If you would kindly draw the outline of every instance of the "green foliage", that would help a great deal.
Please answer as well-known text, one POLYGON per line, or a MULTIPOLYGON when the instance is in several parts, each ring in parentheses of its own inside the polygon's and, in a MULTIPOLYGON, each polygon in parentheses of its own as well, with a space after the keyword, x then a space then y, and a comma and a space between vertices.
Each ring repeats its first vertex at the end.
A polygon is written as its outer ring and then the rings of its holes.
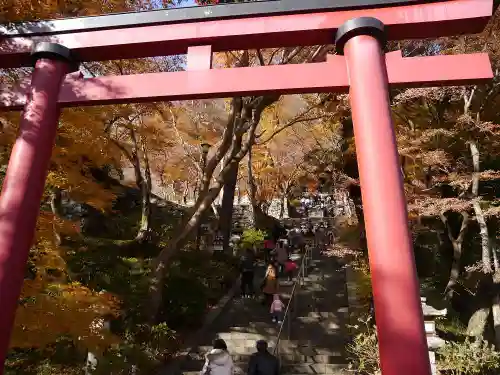
POLYGON ((463 340, 466 336, 466 332, 467 328, 460 320, 457 313, 452 310, 448 310, 448 317, 439 317, 436 321, 436 330, 444 337, 449 338, 455 340, 463 340))
MULTIPOLYGON (((96 353, 98 360, 96 375, 130 373, 133 367, 140 368, 139 374, 149 374, 160 364, 176 352, 182 334, 198 327, 207 310, 224 294, 237 275, 237 261, 232 256, 224 255, 214 259, 210 253, 183 251, 176 258, 172 265, 165 283, 163 313, 164 322, 150 328, 146 323, 149 277, 152 257, 160 251, 160 244, 138 244, 133 241, 79 236, 72 239, 66 238, 64 258, 73 281, 77 281, 95 291, 105 291, 114 295, 121 301, 119 316, 111 321, 111 330, 121 341, 111 346, 102 354, 96 353)), ((21 374, 31 375, 48 374, 81 374, 85 360, 85 351, 80 347, 76 348, 71 339, 40 349, 27 349, 11 351, 7 363, 6 369, 8 375, 21 374)), ((123 217, 125 228, 129 225, 128 216, 118 211, 113 219, 119 228, 119 217, 123 217)), ((176 215, 171 218, 162 218, 163 223, 174 220, 176 215)))
POLYGON ((73 367, 75 363, 84 364, 84 356, 69 338, 62 337, 56 342, 41 349, 28 348, 16 349, 10 351, 5 363, 5 375, 17 375, 21 374, 26 375, 58 375, 62 374, 69 375, 77 375, 81 374, 81 365, 77 368, 73 367))
POLYGON ((240 246, 243 249, 253 248, 254 246, 257 248, 262 248, 266 235, 267 234, 263 231, 255 229, 248 229, 243 232, 241 239, 240 246))
POLYGON ((217 302, 221 295, 229 286, 237 275, 237 260, 230 256, 222 255, 215 259, 209 252, 189 251, 183 251, 172 265, 164 284, 163 297, 164 304, 160 314, 163 320, 170 326, 192 327, 198 325, 209 307, 217 302))
MULTIPOLYGON (((451 341, 446 343, 437 353, 437 365, 442 375, 492 375, 500 373, 500 353, 495 350, 494 346, 483 340, 476 340, 468 337, 463 341, 451 341)), ((378 349, 378 342, 375 327, 370 324, 371 317, 357 319, 360 323, 349 327, 353 333, 352 343, 348 345, 349 365, 350 369, 361 375, 376 375, 380 374, 380 366, 378 349)), ((463 332, 463 326, 455 320, 446 321, 442 318, 439 324, 441 328, 452 329, 457 336, 463 332)))
POLYGON ((168 350, 173 348, 177 342, 176 332, 170 329, 166 323, 161 323, 150 328, 144 324, 138 325, 137 329, 134 335, 126 335, 123 343, 112 347, 107 351, 103 357, 99 359, 98 365, 94 373, 95 375, 122 374, 130 373, 134 368, 137 374, 149 374, 158 365, 172 353, 168 350))
POLYGON ((483 340, 479 340, 475 341, 468 337, 464 342, 447 342, 438 352, 438 367, 443 373, 453 375, 475 375, 473 374, 489 375, 498 374, 500 371, 500 353, 495 350, 494 346, 483 340))
POLYGON ((356 298, 360 305, 368 309, 370 304, 372 293, 372 289, 370 271, 367 262, 360 258, 353 263, 353 275, 354 279, 353 281, 355 285, 354 292, 356 298))
POLYGON ((354 370, 356 374, 365 375, 375 375, 380 373, 380 363, 378 349, 378 344, 377 335, 374 327, 370 325, 371 317, 367 317, 358 319, 359 324, 348 327, 354 332, 352 343, 348 345, 347 349, 349 357, 349 369, 354 370))

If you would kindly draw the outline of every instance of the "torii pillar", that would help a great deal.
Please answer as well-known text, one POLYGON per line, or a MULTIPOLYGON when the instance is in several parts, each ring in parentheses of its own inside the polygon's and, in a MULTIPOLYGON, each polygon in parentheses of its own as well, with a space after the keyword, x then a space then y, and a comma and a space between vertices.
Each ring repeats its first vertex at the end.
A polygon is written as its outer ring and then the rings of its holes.
POLYGON ((19 133, 11 153, 0 197, 0 237, 2 242, 0 248, 0 340, 0 374, 3 374, 3 365, 8 350, 9 340, 23 282, 27 260, 32 243, 41 201, 58 124, 60 112, 58 98, 61 85, 65 77, 74 67, 70 50, 58 44, 44 42, 36 45, 32 53, 34 68, 26 104, 21 118, 19 133))
MULTIPOLYGON (((48 35, 44 35, 44 24, 38 24, 36 33, 23 33, 0 44, 0 68, 26 66, 31 46, 35 44, 34 56, 37 60, 26 102, 24 90, 0 92, 0 108, 17 109, 24 107, 19 136, 13 149, 0 200, 0 362, 1 374, 23 279, 25 262, 28 256, 58 121, 59 106, 96 105, 261 95, 265 94, 278 95, 314 92, 350 92, 351 104, 368 243, 382 370, 383 375, 430 375, 417 275, 407 222, 406 205, 390 108, 388 84, 406 87, 425 84, 456 85, 483 83, 490 80, 493 75, 487 54, 435 56, 404 58, 399 54, 384 55, 385 39, 384 25, 378 20, 359 16, 369 14, 385 22, 392 39, 436 37, 481 31, 491 15, 492 0, 407 1, 397 0, 408 5, 373 9, 367 4, 376 5, 377 0, 358 0, 368 8, 313 14, 296 14, 299 0, 281 2, 286 14, 269 17, 248 18, 248 14, 263 14, 262 7, 276 6, 276 2, 253 2, 240 4, 251 13, 226 14, 226 9, 215 6, 208 12, 196 7, 185 10, 170 10, 166 16, 156 11, 150 20, 146 11, 136 14, 130 24, 130 14, 93 17, 90 27, 79 21, 74 25, 55 20, 48 35), (261 66, 248 68, 210 69, 212 51, 266 48, 279 41, 282 47, 301 45, 321 45, 331 43, 333 29, 337 30, 336 47, 340 56, 329 56, 324 63, 261 66), (188 62, 188 71, 140 74, 75 79, 68 77, 60 87, 64 77, 71 69, 71 50, 84 61, 173 55, 187 51, 188 61, 194 57, 194 65, 188 62), (44 42, 36 44, 40 32, 42 37, 65 46, 44 42), (169 24, 153 26, 159 18, 169 24), (191 22, 186 22, 186 12, 192 15, 191 22)), ((325 0, 315 3, 318 11, 324 8, 325 0)), ((385 5, 396 0, 381 0, 385 5)))
POLYGON ((388 77, 384 50, 386 41, 383 23, 374 18, 363 17, 348 21, 337 30, 336 47, 338 53, 345 56, 350 87, 349 91, 366 232, 382 374, 387 375, 430 375, 431 371, 420 299, 419 283, 408 225, 407 208, 390 105, 388 77))

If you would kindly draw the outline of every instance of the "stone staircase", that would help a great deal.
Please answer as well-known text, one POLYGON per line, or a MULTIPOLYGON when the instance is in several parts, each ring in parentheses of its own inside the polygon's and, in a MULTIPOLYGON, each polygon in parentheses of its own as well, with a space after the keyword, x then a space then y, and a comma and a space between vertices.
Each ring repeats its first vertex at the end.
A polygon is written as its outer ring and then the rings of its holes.
POLYGON ((246 229, 254 227, 252 205, 239 205, 235 205, 233 208, 232 220, 233 222, 232 228, 232 232, 239 233, 243 232, 246 229))
MULTIPOLYGON (((279 356, 282 366, 282 374, 297 375, 319 374, 330 375, 346 374, 345 348, 347 341, 345 324, 347 320, 347 302, 344 271, 335 258, 329 258, 313 252, 308 274, 296 295, 296 301, 292 301, 290 332, 286 320, 279 344, 279 356)), ((192 349, 180 370, 185 375, 198 375, 204 363, 204 354, 208 352, 214 339, 221 338, 225 340, 235 365, 234 375, 246 374, 249 357, 255 350, 256 341, 262 339, 267 341, 272 353, 276 344, 279 326, 271 322, 268 306, 263 306, 258 299, 242 299, 236 296, 228 305, 223 313, 214 322, 202 339, 197 348, 192 349)), ((280 281, 280 292, 286 305, 290 297, 293 283, 280 281)), ((256 287, 263 275, 265 265, 261 265, 256 276, 256 287)))
POLYGON ((292 319, 291 323, 290 338, 280 343, 280 355, 283 365, 283 374, 318 374, 339 375, 345 373, 347 366, 345 351, 347 340, 346 324, 348 320, 348 315, 345 276, 345 272, 336 259, 314 254, 313 258, 310 263, 309 272, 297 295, 297 300, 291 313, 292 319), (292 354, 289 359, 288 353, 292 354))

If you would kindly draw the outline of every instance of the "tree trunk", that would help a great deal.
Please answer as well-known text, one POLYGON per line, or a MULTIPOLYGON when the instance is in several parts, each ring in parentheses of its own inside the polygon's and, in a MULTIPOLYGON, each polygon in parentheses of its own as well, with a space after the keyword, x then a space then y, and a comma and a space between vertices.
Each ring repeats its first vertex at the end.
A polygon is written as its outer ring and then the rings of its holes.
MULTIPOLYGON (((263 98, 252 113, 251 121, 248 131, 248 135, 243 147, 241 141, 234 142, 230 154, 231 158, 227 158, 217 180, 210 189, 205 181, 203 190, 197 200, 194 207, 190 218, 178 236, 169 242, 168 246, 162 250, 156 259, 153 266, 153 274, 150 287, 151 303, 147 306, 150 322, 155 322, 157 318, 162 304, 163 282, 170 262, 186 241, 189 236, 199 224, 203 215, 211 206, 214 201, 220 193, 223 186, 235 167, 237 167, 242 158, 247 154, 250 147, 255 140, 255 132, 260 120, 261 112, 268 106, 274 102, 263 98)), ((205 175, 205 179, 210 181, 212 177, 210 173, 205 175)), ((206 167, 210 166, 211 161, 209 161, 206 167)))
POLYGON ((487 225, 482 208, 481 208, 478 200, 474 200, 473 205, 474 210, 476 218, 480 228, 481 243, 482 251, 483 272, 487 274, 492 273, 492 262, 490 254, 491 252, 490 247, 490 243, 487 225))
POLYGON ((482 252, 483 271, 488 274, 492 272, 492 263, 490 253, 491 249, 487 225, 482 209, 479 203, 479 182, 480 164, 479 151, 477 145, 474 141, 470 141, 470 149, 473 163, 474 173, 473 171, 472 184, 473 206, 476 218, 478 222, 480 229, 482 252))
MULTIPOLYGON (((220 207, 222 207, 223 194, 222 192, 218 195, 217 199, 217 203, 220 210, 220 207)), ((225 163, 226 157, 227 156, 223 156, 221 159, 220 173, 222 173, 222 170, 225 163)))
POLYGON ((210 207, 222 188, 222 184, 218 184, 215 188, 210 189, 209 193, 199 198, 200 202, 190 218, 178 236, 168 244, 168 247, 162 250, 154 263, 153 271, 154 273, 150 288, 151 302, 147 307, 147 311, 149 315, 150 322, 155 323, 161 307, 163 296, 163 281, 168 267, 172 258, 187 241, 189 237, 201 223, 201 220, 204 214, 210 207))
MULTIPOLYGON (((150 289, 151 297, 151 302, 146 309, 150 315, 150 321, 155 322, 162 303, 162 284, 168 267, 173 257, 186 242, 190 235, 200 224, 202 218, 206 211, 210 209, 211 205, 217 197, 222 189, 225 181, 231 171, 231 167, 239 162, 247 151, 243 148, 240 153, 244 155, 239 156, 226 165, 213 187, 209 189, 207 193, 199 197, 190 218, 178 236, 169 242, 168 246, 161 251, 154 263, 154 274, 152 280, 150 289)), ((254 130, 251 135, 253 143, 254 134, 254 130)))
POLYGON ((144 177, 141 182, 141 193, 142 197, 141 208, 141 220, 140 227, 135 240, 141 243, 150 240, 151 230, 151 191, 152 187, 150 166, 145 141, 141 136, 141 145, 142 155, 144 163, 144 177))
MULTIPOLYGON (((51 195, 50 204, 53 215, 57 218, 62 216, 62 191, 58 188, 53 188, 51 195)), ((56 225, 56 221, 54 218, 53 222, 53 226, 54 242, 58 247, 62 244, 62 240, 60 235, 57 230, 56 225)))
POLYGON ((231 252, 230 245, 230 240, 232 231, 233 221, 233 211, 235 192, 238 176, 239 164, 234 164, 231 168, 228 175, 224 185, 221 209, 220 210, 220 227, 223 237, 223 250, 226 254, 231 252))
MULTIPOLYGON (((495 245, 493 245, 492 244, 491 249, 493 260, 493 265, 495 272, 499 271, 500 269, 500 265, 497 253, 497 250, 495 245)), ((490 241, 490 243, 491 245, 492 241, 490 241)))
POLYGON ((469 320, 467 328, 467 335, 475 337, 483 337, 487 323, 490 312, 490 307, 480 307, 474 312, 469 320))
POLYGON ((280 211, 279 218, 282 219, 283 219, 285 211, 286 200, 286 196, 284 193, 280 198, 280 211))
POLYGON ((441 220, 445 226, 447 233, 449 239, 452 244, 453 248, 453 259, 451 267, 449 280, 446 286, 445 291, 445 299, 450 302, 453 297, 454 289, 458 282, 459 277, 460 273, 460 262, 462 254, 462 246, 466 231, 468 226, 469 220, 469 215, 465 212, 461 212, 462 218, 461 227, 458 236, 455 238, 451 227, 449 223, 447 218, 443 212, 440 216, 441 220))
POLYGON ((140 190, 142 185, 143 179, 141 169, 141 164, 139 154, 137 138, 134 129, 129 129, 129 133, 132 143, 132 149, 129 160, 133 167, 136 181, 136 185, 140 190))
POLYGON ((495 272, 493 273, 491 254, 492 250, 489 235, 488 229, 485 217, 479 201, 479 185, 480 163, 480 156, 478 147, 475 141, 469 141, 474 170, 472 180, 473 209, 480 228, 481 243, 482 253, 483 271, 493 290, 491 304, 491 309, 493 318, 495 334, 495 340, 497 347, 500 347, 500 296, 499 292, 500 278, 500 272, 497 268, 498 261, 496 259, 496 254, 494 254, 495 261, 493 265, 495 266, 495 272))
POLYGON ((257 210, 259 209, 257 200, 256 195, 257 197, 257 188, 253 174, 253 166, 252 149, 250 149, 248 155, 247 165, 248 173, 248 180, 249 196, 253 211, 254 223, 257 223, 257 210))
POLYGON ((185 188, 183 189, 182 198, 182 203, 185 205, 187 205, 188 198, 188 194, 189 188, 187 181, 185 184, 185 188))
POLYGON ((500 349, 500 269, 496 268, 495 267, 495 271, 493 275, 493 290, 492 313, 494 327, 495 337, 495 342, 497 349, 500 349))

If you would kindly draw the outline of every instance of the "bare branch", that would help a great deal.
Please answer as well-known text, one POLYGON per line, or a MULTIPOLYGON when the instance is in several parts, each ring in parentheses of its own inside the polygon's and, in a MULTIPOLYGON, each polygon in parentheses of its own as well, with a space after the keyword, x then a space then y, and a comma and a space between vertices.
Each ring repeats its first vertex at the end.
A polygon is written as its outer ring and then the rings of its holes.
POLYGON ((296 47, 287 55, 282 58, 281 64, 287 64, 305 48, 303 47, 296 47))
POLYGON ((257 49, 256 52, 260 65, 262 66, 266 65, 262 54, 260 49, 257 49))
POLYGON ((191 160, 195 166, 196 169, 201 173, 203 173, 196 157, 190 148, 191 148, 184 139, 180 133, 178 129, 177 124, 176 117, 171 108, 169 108, 169 111, 171 115, 172 121, 172 128, 173 128, 177 138, 186 154, 191 160))
MULTIPOLYGON (((258 145, 264 144, 268 142, 275 136, 280 133, 287 128, 293 125, 301 122, 317 120, 328 116, 326 115, 320 115, 311 117, 303 118, 313 110, 324 104, 328 100, 327 98, 332 96, 327 96, 317 103, 311 106, 307 109, 296 116, 284 125, 277 129, 273 131, 273 133, 264 140, 259 142, 258 145)), ((262 135, 266 132, 264 132, 260 135, 262 135)))

